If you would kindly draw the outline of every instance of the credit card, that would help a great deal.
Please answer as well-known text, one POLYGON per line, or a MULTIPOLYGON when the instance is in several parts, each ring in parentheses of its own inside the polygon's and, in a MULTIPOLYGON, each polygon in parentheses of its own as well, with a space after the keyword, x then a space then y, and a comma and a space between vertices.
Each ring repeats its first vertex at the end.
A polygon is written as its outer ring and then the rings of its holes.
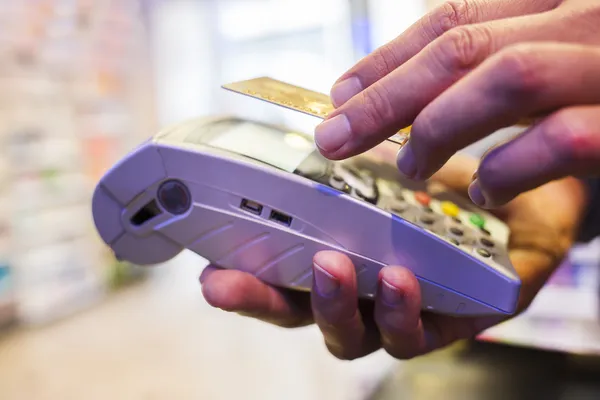
MULTIPOLYGON (((222 85, 224 89, 262 100, 270 103, 316 117, 324 119, 335 109, 328 95, 294 85, 268 77, 260 77, 252 79, 245 80, 222 85)), ((411 127, 410 126, 401 130, 387 140, 402 146, 407 142, 410 134, 411 127)), ((525 127, 531 125, 536 119, 522 119, 515 125, 525 127)))
MULTIPOLYGON (((294 85, 268 77, 259 77, 257 78, 235 82, 222 85, 224 89, 258 99, 289 109, 293 110, 319 118, 324 119, 335 109, 328 95, 294 85)), ((411 127, 407 127, 386 140, 400 145, 404 145, 408 139, 411 127)))

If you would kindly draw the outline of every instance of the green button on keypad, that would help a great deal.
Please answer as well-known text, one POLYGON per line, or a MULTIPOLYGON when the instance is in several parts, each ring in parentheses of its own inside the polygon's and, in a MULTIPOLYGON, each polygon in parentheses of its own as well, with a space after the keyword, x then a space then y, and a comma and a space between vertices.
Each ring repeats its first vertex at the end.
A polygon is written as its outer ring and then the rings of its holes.
POLYGON ((483 228, 485 225, 485 221, 483 217, 478 214, 471 214, 470 218, 470 222, 474 225, 480 228, 483 228))

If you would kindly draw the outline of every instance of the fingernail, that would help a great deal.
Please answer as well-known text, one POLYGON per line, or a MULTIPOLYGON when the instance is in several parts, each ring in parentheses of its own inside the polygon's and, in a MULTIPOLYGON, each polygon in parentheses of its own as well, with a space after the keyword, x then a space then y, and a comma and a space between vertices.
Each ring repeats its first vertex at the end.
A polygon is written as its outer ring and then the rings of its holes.
POLYGON ((323 296, 327 297, 333 295, 339 288, 339 284, 338 280, 314 262, 314 274, 315 284, 319 293, 323 296))
POLYGON ((417 169, 415 158, 410 143, 406 143, 398 152, 396 160, 397 166, 401 173, 410 178, 412 178, 416 175, 417 169))
POLYGON ((478 181, 478 179, 475 179, 470 185, 468 189, 468 193, 471 200, 477 205, 481 207, 484 207, 486 203, 486 200, 484 196, 478 181))
POLYGON ((315 140, 318 147, 327 152, 332 152, 338 150, 350 138, 351 132, 351 127, 346 115, 340 114, 332 118, 326 120, 317 126, 315 130, 315 140))
POLYGON ((363 90, 361 83, 357 77, 351 77, 340 82, 334 85, 331 90, 330 95, 334 107, 338 108, 363 90))
POLYGON ((402 293, 392 285, 382 279, 381 283, 382 295, 383 299, 387 304, 392 305, 399 305, 404 301, 404 297, 402 293))

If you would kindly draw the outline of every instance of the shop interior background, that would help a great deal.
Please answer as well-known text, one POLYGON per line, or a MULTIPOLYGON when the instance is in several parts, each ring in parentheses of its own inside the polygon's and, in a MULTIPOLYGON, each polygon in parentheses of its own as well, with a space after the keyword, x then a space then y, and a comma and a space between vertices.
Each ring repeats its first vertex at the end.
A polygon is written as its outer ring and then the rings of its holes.
MULTIPOLYGON (((318 120, 221 90, 221 83, 265 75, 327 93, 337 77, 362 57, 399 34, 440 1, 402 0, 1 0, 0 5, 0 229, 0 324, 6 328, 0 331, 0 399, 124 398, 229 399, 236 398, 285 399, 364 399, 400 364, 381 352, 354 363, 341 362, 328 355, 315 327, 286 331, 210 308, 202 298, 197 278, 207 262, 187 252, 163 266, 147 269, 117 262, 96 237, 89 206, 93 187, 103 172, 136 145, 166 125, 200 115, 231 114, 285 125, 311 133, 318 120)), ((598 327, 598 244, 576 248, 527 313, 482 335, 481 340, 589 354, 600 353, 600 331, 598 327)), ((467 150, 477 155, 490 144, 488 140, 467 150)), ((490 140, 513 133, 508 129, 490 140)))

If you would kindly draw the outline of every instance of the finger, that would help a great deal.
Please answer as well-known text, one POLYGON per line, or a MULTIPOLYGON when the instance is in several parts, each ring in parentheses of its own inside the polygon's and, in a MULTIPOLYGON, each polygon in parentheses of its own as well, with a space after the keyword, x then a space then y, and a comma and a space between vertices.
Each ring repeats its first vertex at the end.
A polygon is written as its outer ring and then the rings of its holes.
POLYGON ((536 188, 550 181, 569 176, 588 176, 597 175, 600 170, 600 106, 581 106, 563 109, 553 114, 521 135, 516 139, 494 149, 482 160, 478 172, 478 177, 473 183, 469 190, 472 200, 482 207, 493 208, 508 202, 519 194, 536 188))
POLYGON ((430 313, 421 313, 421 301, 419 284, 415 276, 406 269, 397 267, 385 267, 380 274, 380 287, 377 298, 375 315, 381 334, 381 344, 389 354, 398 359, 409 359, 443 347, 461 339, 471 338, 482 331, 502 321, 503 317, 467 318, 460 318, 430 313))
POLYGON ((385 267, 381 271, 379 276, 380 280, 375 309, 375 319, 380 331, 382 347, 392 356, 399 359, 407 359, 423 353, 427 346, 425 334, 420 318, 421 306, 421 299, 419 283, 413 274, 406 269, 397 267, 385 267))
MULTIPOLYGON (((452 156, 445 165, 430 178, 431 182, 441 183, 444 189, 450 190, 464 197, 468 197, 468 188, 474 178, 473 178, 479 164, 479 159, 463 153, 459 153, 452 156)), ((388 165, 394 163, 397 152, 397 148, 388 144, 390 142, 386 142, 378 146, 372 151, 364 154, 368 157, 372 157, 378 161, 388 165)))
POLYGON ((468 196, 468 189, 473 180, 473 176, 479 164, 479 160, 471 156, 460 154, 456 154, 449 159, 447 163, 430 178, 431 181, 439 182, 446 188, 454 192, 463 196, 468 196))
POLYGON ((309 299, 308 294, 304 293, 287 292, 268 285, 252 275, 241 271, 221 269, 215 266, 209 266, 203 272, 200 279, 202 286, 202 292, 206 301, 212 306, 230 312, 234 312, 282 326, 289 327, 303 326, 312 322, 309 299))
POLYGON ((474 0, 450 1, 438 6, 415 23, 397 38, 377 49, 359 62, 338 79, 331 90, 331 96, 333 104, 338 107, 360 92, 388 74, 414 56, 435 39, 455 27, 547 11, 555 7, 559 2, 555 0, 522 1, 518 0, 494 0, 490 1, 474 0))
POLYGON ((452 154, 502 128, 511 125, 521 117, 557 109, 566 105, 593 104, 600 101, 600 51, 597 47, 551 43, 522 44, 506 48, 489 58, 481 66, 438 97, 419 114, 412 127, 409 151, 414 155, 414 178, 425 179, 442 166, 452 154))
MULTIPOLYGON (((364 152, 391 136, 399 130, 413 123, 418 114, 434 99, 477 66, 492 54, 505 47, 518 42, 548 40, 567 40, 571 36, 577 36, 576 32, 568 33, 556 28, 562 24, 552 12, 532 16, 493 21, 487 23, 468 25, 451 30, 433 42, 413 58, 335 110, 315 129, 315 141, 321 153, 329 159, 344 159, 364 152)), ((404 160, 398 160, 401 171, 411 178, 414 174, 414 154, 410 153, 411 146, 404 146, 409 152, 404 153, 404 160)), ((413 127, 411 138, 415 132, 413 127)))
POLYGON ((340 253, 325 251, 316 254, 314 258, 314 282, 312 296, 313 315, 318 326, 323 334, 325 342, 330 352, 335 356, 341 359, 355 359, 371 353, 379 347, 379 343, 372 340, 372 336, 368 333, 358 308, 358 303, 356 277, 354 266, 348 257, 340 253))

